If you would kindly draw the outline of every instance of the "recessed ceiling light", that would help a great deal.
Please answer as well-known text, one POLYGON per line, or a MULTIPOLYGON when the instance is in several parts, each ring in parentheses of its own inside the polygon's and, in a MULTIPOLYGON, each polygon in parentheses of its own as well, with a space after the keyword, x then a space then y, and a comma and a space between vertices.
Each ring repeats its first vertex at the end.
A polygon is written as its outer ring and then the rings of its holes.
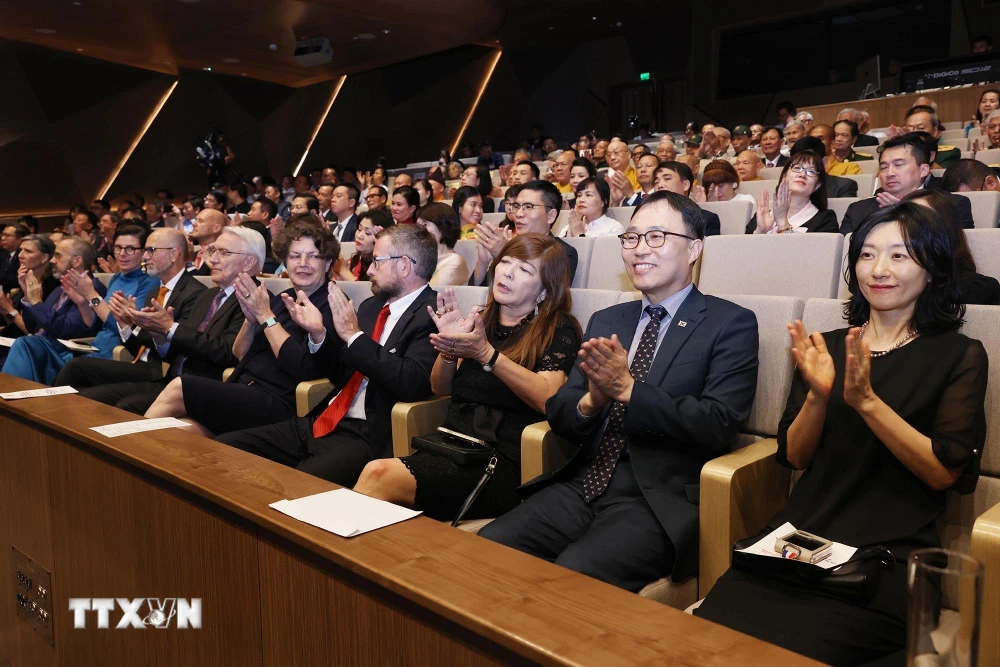
POLYGON ((212 68, 210 67, 204 67, 203 70, 209 72, 213 71, 212 70, 212 68))
POLYGON ((227 63, 231 63, 235 64, 240 62, 240 59, 236 58, 228 57, 227 58, 223 58, 223 62, 227 63))
POLYGON ((276 51, 278 49, 278 45, 273 43, 269 45, 269 49, 272 51, 276 51))
POLYGON ((81 6, 82 4, 82 2, 78 1, 76 1, 72 3, 74 4, 72 5, 77 6, 81 6))
POLYGON ((82 52, 85 50, 82 48, 77 48, 76 51, 78 52, 82 52))
POLYGON ((597 18, 596 16, 592 16, 592 20, 595 20, 596 22, 597 18))
POLYGON ((34 30, 38 33, 45 34, 56 34, 57 31, 53 29, 47 28, 37 28, 34 30))

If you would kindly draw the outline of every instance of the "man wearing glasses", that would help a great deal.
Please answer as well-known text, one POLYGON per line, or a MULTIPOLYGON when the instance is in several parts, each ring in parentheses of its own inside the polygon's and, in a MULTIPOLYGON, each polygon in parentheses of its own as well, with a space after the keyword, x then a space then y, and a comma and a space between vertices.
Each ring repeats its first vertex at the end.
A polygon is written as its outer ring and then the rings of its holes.
MULTIPOLYGON (((68 385, 80 390, 81 395, 138 414, 144 413, 166 383, 162 363, 150 331, 136 323, 131 313, 139 302, 130 300, 122 292, 113 292, 108 299, 108 305, 116 321, 121 343, 135 359, 131 362, 81 357, 72 360, 58 373, 53 386, 68 385)), ((160 281, 159 289, 151 291, 140 307, 157 313, 160 308, 172 313, 178 321, 187 321, 205 286, 185 270, 187 242, 183 233, 176 229, 167 228, 153 231, 146 240, 143 252, 147 275, 154 276, 160 281)))
POLYGON ((580 446, 564 468, 531 481, 520 489, 532 495, 520 506, 483 528, 479 535, 635 592, 667 574, 677 581, 695 574, 697 567, 699 476, 703 464, 728 450, 741 424, 748 418, 755 393, 758 363, 758 335, 755 314, 730 302, 701 294, 692 284, 692 269, 703 248, 703 222, 699 206, 682 195, 662 190, 641 201, 625 233, 620 236, 626 271, 643 298, 599 311, 592 318, 571 377, 545 407, 552 430, 580 446))
POLYGON ((381 210, 385 208, 387 203, 387 192, 382 186, 374 185, 368 188, 366 196, 366 203, 369 211, 381 210))
MULTIPOLYGON (((545 180, 533 180, 522 185, 515 202, 508 207, 515 213, 515 228, 513 232, 501 228, 495 223, 483 221, 476 226, 478 249, 477 263, 469 282, 469 286, 487 286, 489 267, 500 251, 513 234, 534 233, 549 235, 562 206, 562 196, 556 186, 545 180)), ((575 276, 578 262, 578 254, 575 248, 561 239, 555 239, 567 253, 571 271, 571 282, 575 276)))
MULTIPOLYGON (((64 306, 67 300, 73 303, 79 314, 83 327, 97 334, 91 344, 96 350, 85 356, 92 358, 110 359, 114 347, 120 343, 118 327, 105 295, 120 292, 126 297, 135 297, 137 302, 145 302, 150 292, 157 291, 159 280, 142 272, 142 248, 147 234, 144 228, 125 224, 117 229, 112 246, 120 270, 111 279, 106 290, 98 289, 99 282, 86 272, 88 265, 78 270, 68 270, 61 276, 62 286, 52 293, 60 293, 60 306, 64 306)), ((73 353, 56 339, 70 336, 36 336, 22 336, 23 344, 13 346, 4 365, 4 372, 46 384, 52 384, 57 374, 73 357, 73 353)), ((29 325, 29 330, 48 329, 45 322, 33 318, 36 326, 29 325)), ((91 263, 96 255, 91 244, 87 241, 91 263)), ((31 309, 25 309, 25 324, 29 321, 28 313, 31 309)), ((77 333, 76 337, 85 336, 89 333, 77 333)))

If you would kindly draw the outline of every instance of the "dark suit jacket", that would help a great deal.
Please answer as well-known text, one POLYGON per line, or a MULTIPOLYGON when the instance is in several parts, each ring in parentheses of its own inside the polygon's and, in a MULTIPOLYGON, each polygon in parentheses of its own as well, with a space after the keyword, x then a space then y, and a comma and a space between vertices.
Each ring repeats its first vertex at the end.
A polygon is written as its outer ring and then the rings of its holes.
MULTIPOLYGON (((695 287, 675 313, 654 359, 645 383, 636 383, 623 424, 629 436, 629 460, 642 492, 677 552, 671 574, 675 582, 696 573, 698 562, 699 473, 706 462, 728 451, 734 438, 750 414, 756 387, 758 364, 758 329, 754 313, 727 301, 701 294, 695 287)), ((538 477, 521 488, 532 493, 555 479, 578 473, 598 444, 595 440, 610 410, 610 405, 592 419, 580 418, 577 405, 587 390, 587 379, 576 364, 566 384, 546 403, 546 415, 554 431, 581 446, 568 463, 557 471, 538 477)), ((626 351, 631 344, 641 313, 641 300, 602 309, 592 317, 583 340, 617 334, 626 351)))
MULTIPOLYGON (((788 162, 789 158, 782 154, 778 156, 776 167, 783 167, 788 162)), ((766 166, 766 159, 762 153, 761 158, 762 164, 766 166)))
MULTIPOLYGON (((865 219, 879 208, 877 200, 874 197, 858 201, 850 205, 845 213, 840 229, 841 233, 846 235, 857 230, 865 219)), ((959 195, 943 192, 941 193, 949 198, 957 213, 959 226, 965 229, 974 229, 974 222, 969 198, 959 195)))
POLYGON ((826 178, 828 198, 849 198, 857 197, 858 191, 858 183, 852 179, 838 176, 827 175, 826 178))
MULTIPOLYGON (((274 355, 263 329, 259 330, 249 348, 237 365, 233 373, 227 381, 248 384, 252 381, 255 387, 267 391, 293 405, 296 385, 301 382, 323 378, 327 369, 323 363, 322 348, 313 355, 308 348, 308 334, 293 321, 280 295, 274 295, 271 299, 270 307, 277 321, 290 336, 280 347, 278 357, 274 355)), ((325 282, 308 297, 320 312, 326 331, 334 331, 328 298, 328 286, 325 282)), ((296 290, 292 287, 283 293, 296 299, 296 290)), ((331 336, 327 335, 324 345, 331 345, 331 336)))
POLYGON ((857 138, 854 145, 855 147, 874 146, 879 146, 878 138, 864 134, 860 134, 857 138))
POLYGON ((359 218, 356 214, 352 214, 345 224, 345 228, 340 242, 354 242, 359 222, 359 218))
POLYGON ((200 291, 186 321, 179 321, 169 348, 163 360, 170 363, 178 356, 186 356, 182 373, 220 380, 225 369, 236 365, 237 361, 232 350, 237 335, 243 324, 245 317, 234 295, 230 295, 214 315, 203 333, 196 331, 206 315, 219 288, 214 287, 200 291))
POLYGON ((395 403, 415 401, 425 398, 431 393, 430 374, 437 355, 428 338, 436 329, 427 311, 427 306, 436 307, 437 292, 427 286, 395 324, 384 347, 371 338, 377 316, 385 303, 385 299, 372 297, 364 301, 358 309, 358 320, 363 333, 348 347, 331 328, 323 347, 317 352, 326 366, 326 375, 335 386, 334 390, 317 405, 309 417, 314 418, 327 408, 331 400, 341 391, 356 370, 369 379, 365 397, 365 411, 370 436, 373 444, 387 457, 392 457, 391 411, 395 403))
MULTIPOLYGON (((835 212, 830 209, 827 209, 822 211, 818 211, 812 218, 802 225, 809 232, 837 233, 839 230, 835 212)), ((757 226, 756 214, 754 215, 748 223, 745 229, 745 234, 753 234, 757 226)))
POLYGON ((0 280, 0 285, 5 293, 9 293, 12 290, 19 287, 18 279, 19 259, 17 251, 13 253, 8 253, 5 251, 0 251, 0 280))
MULTIPOLYGON (((198 296, 207 288, 188 272, 182 271, 180 278, 169 295, 165 304, 164 308, 174 308, 174 320, 178 322, 187 320, 196 302, 198 296)), ((145 330, 140 329, 139 333, 131 335, 122 345, 134 356, 138 356, 140 347, 144 347, 149 353, 147 359, 153 378, 162 377, 162 360, 156 350, 155 344, 150 333, 145 330)), ((142 307, 151 306, 157 295, 158 289, 149 292, 142 307)))
MULTIPOLYGON (((39 329, 44 329, 44 335, 52 340, 77 338, 94 336, 105 324, 96 316, 92 325, 88 327, 84 322, 82 314, 76 304, 68 298, 59 306, 58 302, 63 293, 61 285, 54 290, 40 303, 29 305, 22 303, 22 317, 28 332, 35 335, 39 329)), ((90 277, 96 292, 103 298, 107 292, 106 286, 96 278, 90 277)))
POLYGON ((719 216, 713 212, 702 209, 702 215, 704 222, 704 236, 721 235, 721 222, 719 216))

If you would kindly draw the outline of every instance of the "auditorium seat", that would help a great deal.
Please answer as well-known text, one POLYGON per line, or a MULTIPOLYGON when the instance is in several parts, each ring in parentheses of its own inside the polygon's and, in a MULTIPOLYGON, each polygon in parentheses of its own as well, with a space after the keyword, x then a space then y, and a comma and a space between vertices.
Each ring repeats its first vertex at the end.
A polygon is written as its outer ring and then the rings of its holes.
POLYGON ((484 221, 491 222, 498 225, 502 224, 507 218, 506 213, 502 212, 497 213, 484 213, 482 220, 484 221))
POLYGON ((811 233, 806 234, 715 236, 706 238, 699 287, 701 291, 708 294, 749 294, 799 297, 803 298, 818 297, 827 298, 836 296, 843 239, 840 234, 811 233))
POLYGON ((852 234, 845 235, 841 257, 837 297, 839 299, 845 300, 850 297, 847 281, 845 275, 845 269, 847 265, 850 242, 852 234))
POLYGON ((837 217, 838 225, 842 223, 845 214, 848 207, 862 198, 859 197, 851 198, 832 198, 828 199, 828 208, 834 211, 837 217))
POLYGON ((982 150, 976 153, 975 158, 976 159, 989 165, 995 165, 1000 163, 1000 149, 985 149, 987 150, 982 150))
MULTIPOLYGON (((753 206, 751 202, 739 200, 733 200, 726 202, 707 202, 699 204, 702 209, 715 213, 719 216, 720 221, 721 235, 744 234, 746 226, 753 214, 753 206)), ((743 186, 741 183, 740 189, 741 193, 743 186)))
POLYGON ((940 123, 944 126, 945 131, 952 131, 962 129, 965 127, 966 121, 949 121, 948 122, 944 122, 940 123))
POLYGON ((457 253, 463 257, 467 264, 470 276, 476 267, 478 256, 478 244, 475 240, 461 239, 456 242, 454 249, 457 253))
MULTIPOLYGON (((572 237, 563 239, 566 243, 576 249, 578 262, 576 272, 571 283, 571 288, 584 289, 606 289, 603 287, 590 284, 593 261, 592 253, 596 242, 606 243, 611 242, 618 247, 620 253, 620 241, 615 237, 585 238, 572 237)), ((618 264, 622 264, 619 253, 618 264)))
POLYGON ((629 291, 634 288, 626 272, 621 253, 622 249, 619 239, 612 237, 602 237, 586 240, 592 243, 592 250, 589 273, 586 284, 587 289, 598 289, 622 291, 629 291))
POLYGON ((356 246, 355 242, 340 242, 340 254, 344 259, 349 259, 353 256, 356 251, 356 246))
MULTIPOLYGON (((767 520, 780 509, 787 497, 787 484, 775 483, 777 477, 789 473, 773 459, 778 445, 775 440, 766 440, 708 463, 702 471, 701 511, 703 523, 710 512, 719 516, 720 525, 729 525, 732 532, 712 548, 713 561, 702 561, 701 578, 705 584, 699 592, 702 598, 728 566, 732 543, 761 531, 767 520)), ((1000 439, 995 428, 987 428, 978 486, 973 494, 961 495, 948 492, 946 513, 937 523, 944 547, 973 555, 984 563, 986 573, 982 594, 981 627, 992 628, 1000 624, 1000 579, 995 575, 1000 569, 1000 439)), ((994 333, 1000 328, 1000 308, 989 306, 968 306, 963 333, 982 342, 988 355, 994 359, 1000 358, 1000 341, 994 333)), ((832 299, 808 299, 805 305, 803 320, 808 331, 828 331, 845 327, 841 301, 832 299)), ((990 370, 986 400, 986 424, 1000 423, 1000 370, 995 363, 990 370)), ((1000 634, 984 633, 981 640, 979 664, 1000 664, 1000 634)), ((710 547, 702 543, 702 558, 710 547)))
POLYGON ((764 167, 758 173, 759 177, 764 180, 778 180, 783 169, 783 167, 764 167))
POLYGON ((875 147, 870 146, 860 147, 860 151, 870 153, 874 159, 870 160, 864 160, 856 162, 860 168, 862 174, 869 174, 873 175, 878 174, 879 168, 879 157, 875 147))
MULTIPOLYGON (((762 191, 767 190, 772 196, 772 202, 774 193, 778 185, 778 180, 776 179, 767 179, 741 182, 736 192, 740 194, 744 194, 752 196, 756 200, 762 191)), ((706 202, 706 204, 711 203, 719 203, 717 202, 706 202)))
POLYGON ((845 177, 856 181, 858 184, 857 196, 860 198, 868 198, 873 196, 875 190, 876 176, 872 174, 865 174, 863 173, 859 175, 850 175, 845 177))
POLYGON ((954 129, 947 129, 939 134, 939 142, 943 144, 958 145, 954 143, 957 140, 966 139, 966 134, 964 129, 960 128, 954 129))
POLYGON ((994 229, 973 229, 965 231, 967 241, 977 268, 977 272, 1000 280, 1000 230, 994 229))
POLYGON ((215 285, 210 276, 197 275, 193 277, 203 284, 207 288, 212 289, 215 285))
POLYGON ((111 273, 100 272, 96 272, 92 274, 96 278, 106 287, 109 285, 110 281, 115 274, 111 273))
POLYGON ((956 193, 970 199, 975 228, 980 229, 989 229, 996 228, 1000 214, 1000 192, 993 192, 985 191, 983 192, 962 192, 956 193))

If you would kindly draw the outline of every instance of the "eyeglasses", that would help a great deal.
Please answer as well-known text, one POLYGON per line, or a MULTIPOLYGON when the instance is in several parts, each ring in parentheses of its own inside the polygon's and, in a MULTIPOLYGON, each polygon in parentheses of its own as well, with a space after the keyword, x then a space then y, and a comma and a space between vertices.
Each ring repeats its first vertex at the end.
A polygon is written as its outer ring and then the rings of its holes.
POLYGON ((797 165, 790 167, 790 172, 791 171, 797 174, 805 174, 810 177, 816 177, 820 174, 817 170, 810 168, 804 167, 800 165, 797 165))
POLYGON ((315 253, 301 254, 303 253, 287 253, 287 262, 300 261, 305 261, 312 262, 324 259, 319 254, 315 253))
POLYGON ((528 203, 522 204, 514 202, 508 205, 508 207, 511 211, 516 212, 522 209, 529 214, 537 208, 548 209, 552 209, 553 207, 545 205, 541 205, 528 203))
POLYGON ((214 257, 217 253, 224 259, 232 255, 250 255, 251 253, 236 252, 224 249, 217 248, 213 245, 205 247, 206 252, 209 257, 214 257))
POLYGON ((695 238, 682 234, 657 230, 652 230, 645 233, 626 232, 617 236, 620 240, 622 247, 626 249, 633 249, 639 246, 639 239, 644 239, 646 244, 650 248, 658 248, 664 245, 667 236, 673 236, 683 238, 690 240, 696 240, 695 238))
POLYGON ((120 254, 126 256, 130 256, 142 250, 141 248, 134 246, 126 246, 114 245, 113 249, 115 254, 120 254))
POLYGON ((147 246, 143 249, 143 253, 148 253, 152 254, 160 250, 168 250, 181 249, 176 247, 159 247, 147 246))
POLYGON ((373 266, 377 269, 381 263, 390 260, 400 259, 405 258, 416 264, 415 260, 408 256, 401 255, 399 256, 391 256, 373 257, 372 262, 373 266))

